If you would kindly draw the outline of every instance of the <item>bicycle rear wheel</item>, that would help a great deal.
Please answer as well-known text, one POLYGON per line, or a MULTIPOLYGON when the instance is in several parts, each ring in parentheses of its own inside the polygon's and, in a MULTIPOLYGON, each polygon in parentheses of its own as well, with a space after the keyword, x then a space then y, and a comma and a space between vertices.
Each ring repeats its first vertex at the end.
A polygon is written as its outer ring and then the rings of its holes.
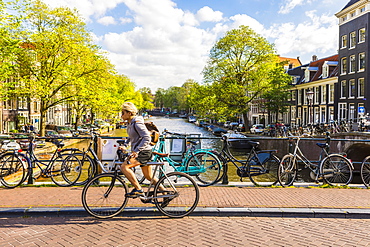
POLYGON ((367 156, 363 161, 361 165, 361 178, 363 182, 363 183, 368 189, 370 186, 370 156, 367 156))
POLYGON ((343 156, 339 154, 332 154, 323 159, 320 166, 320 172, 323 177, 324 181, 325 181, 329 184, 335 186, 340 186, 349 184, 352 181, 353 171, 352 165, 348 159, 343 156))
POLYGON ((262 163, 258 162, 258 161, 253 163, 249 161, 248 167, 248 171, 249 177, 253 184, 257 186, 263 186, 265 187, 275 185, 278 181, 278 173, 279 165, 280 161, 278 157, 269 153, 258 153, 259 159, 262 163))
POLYGON ((278 171, 277 172, 278 180, 282 187, 292 186, 297 176, 297 162, 293 155, 292 154, 288 154, 283 157, 280 162, 278 171))
POLYGON ((222 169, 222 165, 220 161, 216 155, 210 152, 197 152, 189 158, 185 166, 185 173, 195 177, 200 183, 196 183, 202 187, 209 186, 214 184, 218 181, 222 169))
POLYGON ((90 180, 84 187, 82 193, 82 202, 83 206, 88 213, 93 216, 99 218, 109 218, 117 215, 121 213, 126 205, 128 200, 129 199, 125 196, 128 191, 127 186, 123 179, 118 176, 114 174, 109 173, 105 173, 97 176, 90 180))
POLYGON ((18 155, 14 153, 6 153, 0 157, 0 181, 5 187, 12 188, 16 187, 23 183, 25 181, 28 174, 27 165, 28 164, 27 160, 23 160, 23 157, 18 155))
POLYGON ((82 171, 81 168, 81 163, 77 157, 69 154, 62 154, 54 160, 51 170, 51 178, 54 183, 59 186, 64 187, 74 185, 80 177, 82 171))
POLYGON ((159 211, 165 215, 174 218, 180 218, 188 215, 193 212, 197 205, 199 200, 199 188, 194 180, 189 175, 179 172, 173 172, 166 174, 160 178, 154 189, 154 202, 159 211), (160 188, 163 186, 165 188, 160 188))

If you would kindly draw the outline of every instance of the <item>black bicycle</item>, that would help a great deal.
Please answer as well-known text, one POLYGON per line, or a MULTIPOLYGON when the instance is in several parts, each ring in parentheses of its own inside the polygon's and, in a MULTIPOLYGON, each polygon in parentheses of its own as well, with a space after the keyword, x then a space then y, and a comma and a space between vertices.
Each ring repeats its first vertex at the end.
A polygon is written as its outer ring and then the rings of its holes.
MULTIPOLYGON (((189 215, 197 206, 199 199, 199 188, 195 181, 187 174, 179 172, 175 172, 165 173, 163 166, 164 162, 149 162, 145 165, 155 166, 153 176, 156 177, 160 172, 161 176, 155 185, 152 180, 143 195, 140 198, 143 203, 151 203, 155 205, 160 212, 169 217, 178 218, 189 215)), ((124 160, 130 156, 130 154, 119 149, 118 148, 116 157, 113 162, 109 173, 103 173, 96 176, 85 185, 82 194, 82 204, 86 211, 91 215, 98 218, 108 218, 116 216, 122 212, 126 206, 129 198, 124 196, 128 191, 128 187, 120 171, 120 166, 124 160)))
POLYGON ((261 186, 265 187, 274 185, 278 182, 278 178, 277 174, 279 166, 280 160, 275 154, 278 150, 259 150, 259 142, 253 141, 247 141, 251 148, 246 160, 239 160, 233 156, 229 148, 228 142, 228 138, 225 136, 222 137, 223 143, 222 151, 218 154, 219 158, 223 163, 223 173, 221 177, 220 182, 226 175, 227 177, 228 164, 231 163, 237 168, 236 172, 242 182, 244 177, 249 177, 252 183, 257 186, 261 186))
POLYGON ((29 139, 29 146, 26 153, 21 153, 20 150, 14 150, 10 152, 6 152, 0 155, 0 181, 5 187, 12 188, 19 186, 28 179, 29 184, 34 179, 36 174, 46 178, 50 178, 56 185, 65 187, 73 185, 79 179, 81 172, 81 165, 80 161, 70 154, 78 150, 73 148, 69 149, 61 149, 64 147, 64 143, 59 141, 55 142, 56 148, 50 160, 40 160, 34 153, 35 142, 36 138, 32 135, 29 139))

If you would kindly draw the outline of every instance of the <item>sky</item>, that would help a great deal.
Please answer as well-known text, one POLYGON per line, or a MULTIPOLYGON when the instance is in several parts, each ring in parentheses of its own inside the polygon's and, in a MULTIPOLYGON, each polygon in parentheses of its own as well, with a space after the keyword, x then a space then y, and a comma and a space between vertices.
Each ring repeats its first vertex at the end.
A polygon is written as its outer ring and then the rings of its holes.
POLYGON ((114 64, 118 73, 126 75, 136 84, 137 88, 150 87, 154 93, 158 88, 166 89, 172 86, 181 86, 186 80, 192 79, 202 83, 202 71, 208 59, 210 50, 216 42, 230 30, 237 28, 241 25, 249 26, 275 46, 277 53, 283 57, 295 58, 299 57, 303 64, 310 62, 313 55, 323 58, 336 54, 338 49, 338 20, 335 16, 350 0, 57 0, 42 0, 51 7, 65 7, 76 8, 86 23, 88 29, 92 34, 97 45, 107 52, 109 60, 114 64))

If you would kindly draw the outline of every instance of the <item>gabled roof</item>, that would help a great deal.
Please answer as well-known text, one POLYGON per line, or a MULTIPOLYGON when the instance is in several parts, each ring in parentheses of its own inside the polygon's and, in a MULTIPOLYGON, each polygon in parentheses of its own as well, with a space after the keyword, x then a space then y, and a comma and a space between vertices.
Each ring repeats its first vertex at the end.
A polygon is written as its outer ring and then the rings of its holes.
POLYGON ((322 76, 322 68, 325 62, 333 69, 329 69, 330 73, 328 76, 329 78, 338 76, 338 62, 339 54, 321 59, 316 60, 309 63, 289 70, 288 74, 295 77, 299 77, 297 81, 296 80, 297 84, 300 84, 307 83, 307 81, 305 81, 305 70, 307 69, 312 73, 310 77, 310 81, 309 82, 315 81, 323 79, 322 76))
MULTIPOLYGON (((338 61, 339 56, 338 54, 325 58, 321 59, 311 62, 310 63, 309 67, 317 67, 318 69, 311 79, 310 81, 314 81, 318 80, 322 78, 322 68, 325 61, 338 61)), ((336 74, 331 73, 328 77, 331 77, 338 76, 337 72, 336 74)))
POLYGON ((290 65, 291 63, 292 67, 293 68, 294 68, 302 65, 300 60, 298 59, 300 58, 294 58, 280 57, 279 55, 280 62, 284 62, 282 61, 286 62, 286 65, 290 65))
POLYGON ((350 0, 349 4, 348 2, 347 5, 341 10, 343 10, 358 2, 361 0, 350 0))

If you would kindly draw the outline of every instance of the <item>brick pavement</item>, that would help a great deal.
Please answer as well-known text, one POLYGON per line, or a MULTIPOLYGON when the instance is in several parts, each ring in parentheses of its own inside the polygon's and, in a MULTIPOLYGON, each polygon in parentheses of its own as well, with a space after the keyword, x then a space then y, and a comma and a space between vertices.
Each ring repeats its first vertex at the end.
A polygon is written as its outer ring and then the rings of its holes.
POLYGON ((328 219, 312 218, 271 218, 263 217, 259 218, 249 217, 186 217, 182 219, 171 219, 164 217, 127 218, 123 217, 106 220, 99 220, 90 218, 58 217, 38 217, 34 218, 18 218, 0 219, 0 246, 25 246, 29 247, 38 246, 176 246, 200 246, 204 247, 223 246, 254 246, 258 247, 279 246, 337 246, 354 247, 369 246, 370 238, 368 231, 369 219, 342 219, 332 218, 328 219))
MULTIPOLYGON (((364 189, 313 188, 298 187, 294 188, 268 188, 246 187, 214 186, 200 188, 201 195, 198 207, 235 208, 251 207, 256 208, 277 208, 281 207, 296 208, 337 208, 370 209, 370 190, 364 189)), ((69 207, 81 207, 81 197, 82 187, 19 187, 12 189, 0 188, 0 208, 35 207, 58 207, 62 208, 69 207)), ((153 206, 149 204, 144 204, 138 199, 130 199, 127 207, 142 207, 153 206)))

